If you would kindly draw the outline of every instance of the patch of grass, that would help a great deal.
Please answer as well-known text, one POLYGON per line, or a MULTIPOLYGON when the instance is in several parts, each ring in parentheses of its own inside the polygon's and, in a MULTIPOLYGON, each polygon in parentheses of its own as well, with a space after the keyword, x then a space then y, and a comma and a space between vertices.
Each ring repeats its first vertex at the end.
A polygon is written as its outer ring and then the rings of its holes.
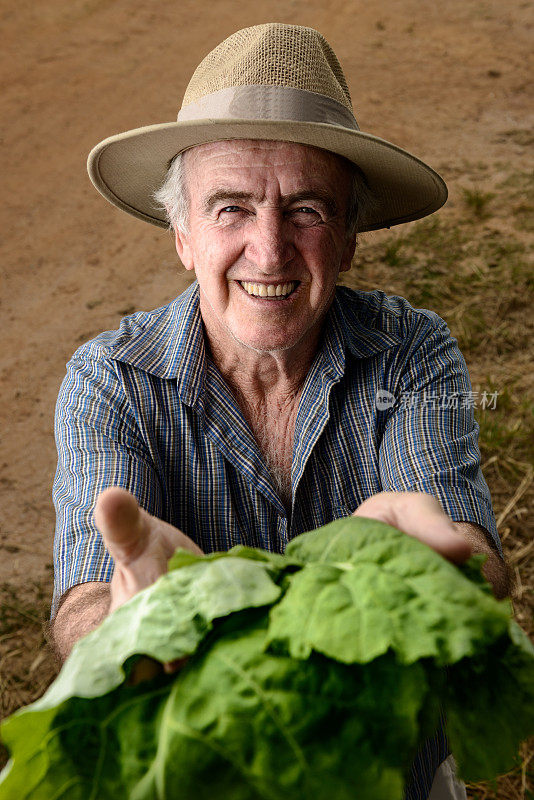
MULTIPOLYGON (((490 457, 495 454, 506 455, 512 455, 517 458, 526 459, 534 457, 534 446, 532 442, 532 424, 528 418, 528 408, 522 412, 515 409, 513 414, 499 407, 499 396, 496 409, 479 409, 475 415, 480 427, 479 442, 481 449, 486 457, 490 457)), ((529 413, 532 415, 532 408, 529 413)))
POLYGON ((518 264, 522 272, 523 262, 523 255, 525 252, 525 245, 520 241, 512 237, 506 236, 498 232, 490 232, 480 240, 473 242, 468 252, 473 253, 480 256, 488 266, 493 267, 501 265, 501 263, 504 267, 515 268, 518 264))
POLYGON ((524 147, 528 147, 534 145, 534 134, 532 129, 518 129, 514 129, 500 132, 497 136, 497 142, 508 142, 510 141, 524 147))
POLYGON ((392 267, 399 267, 407 264, 407 259, 405 255, 402 251, 403 245, 403 239, 398 239, 387 243, 384 253, 383 259, 385 264, 392 267))
POLYGON ((506 176, 498 185, 498 189, 503 190, 512 190, 512 196, 516 196, 517 192, 529 194, 531 198, 534 191, 534 170, 522 170, 520 171, 513 171, 506 176))
POLYGON ((478 351, 487 342, 487 325, 484 317, 475 304, 465 309, 458 324, 458 328, 455 333, 460 349, 464 354, 469 352, 472 353, 478 351))
POLYGON ((465 205, 473 212, 476 217, 481 218, 486 218, 489 214, 488 204, 495 198, 495 194, 491 192, 484 192, 478 189, 461 188, 462 194, 465 205))
POLYGON ((461 253, 462 247, 466 241, 466 237, 462 229, 455 224, 451 224, 438 216, 425 219, 415 224, 406 237, 407 242, 415 248, 422 248, 426 251, 430 251, 434 255, 438 255, 447 261, 461 253))
POLYGON ((482 228, 474 219, 458 221, 436 218, 416 224, 405 237, 385 237, 380 244, 368 249, 360 245, 361 264, 353 276, 349 273, 342 281, 365 289, 362 279, 370 286, 378 286, 387 292, 405 296, 414 307, 430 308, 445 319, 466 357, 481 353, 496 357, 509 356, 523 346, 525 337, 525 313, 530 307, 530 298, 534 284, 533 273, 524 241, 495 229, 482 228))
MULTIPOLYGON (((21 706, 29 704, 41 696, 58 672, 58 665, 47 640, 47 633, 50 605, 51 587, 48 582, 34 582, 22 586, 5 583, 0 585, 0 718, 7 716, 21 706)), ((0 742, 0 769, 7 762, 8 752, 0 742)))
POLYGON ((518 230, 530 232, 530 233, 534 232, 534 204, 527 201, 520 201, 511 208, 512 212, 514 225, 518 230))
POLYGON ((510 207, 513 223, 517 230, 524 232, 530 233, 534 232, 534 171, 517 171, 510 174, 505 180, 500 183, 498 188, 503 192, 508 194, 510 198, 510 207))
POLYGON ((31 602, 15 587, 8 583, 0 584, 0 606, 2 610, 0 617, 0 640, 19 628, 22 620, 28 621, 35 626, 39 627, 49 615, 50 609, 47 596, 41 583, 35 582, 30 586, 31 596, 31 602))

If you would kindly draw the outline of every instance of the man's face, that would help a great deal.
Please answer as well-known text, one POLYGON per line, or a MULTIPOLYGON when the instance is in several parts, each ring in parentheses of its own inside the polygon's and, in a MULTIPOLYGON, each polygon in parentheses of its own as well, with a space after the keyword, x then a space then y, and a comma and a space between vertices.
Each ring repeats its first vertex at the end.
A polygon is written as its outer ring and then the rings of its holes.
POLYGON ((317 342, 323 318, 332 301, 337 277, 340 271, 349 269, 356 237, 347 238, 345 219, 350 180, 342 159, 325 151, 294 143, 242 140, 203 144, 186 152, 184 165, 189 202, 189 232, 176 234, 177 252, 186 268, 195 271, 200 288, 200 304, 204 325, 211 343, 237 351, 244 347, 270 352, 302 347, 303 342, 317 342))

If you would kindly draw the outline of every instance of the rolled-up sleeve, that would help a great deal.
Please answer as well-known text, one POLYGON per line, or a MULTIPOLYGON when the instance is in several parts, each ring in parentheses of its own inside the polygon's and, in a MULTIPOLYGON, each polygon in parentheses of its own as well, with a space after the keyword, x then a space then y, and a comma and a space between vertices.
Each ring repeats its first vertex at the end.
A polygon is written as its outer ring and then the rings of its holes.
POLYGON ((423 491, 436 497, 453 520, 477 523, 488 531, 502 555, 502 548, 498 534, 489 490, 480 468, 481 457, 478 442, 479 426, 474 417, 474 397, 465 361, 445 322, 434 314, 435 322, 427 320, 401 349, 399 360, 402 364, 393 392, 396 400, 385 427, 380 449, 379 464, 384 489, 395 491, 423 491))
POLYGON ((116 363, 92 356, 82 348, 67 365, 67 373, 60 390, 56 407, 55 428, 58 461, 53 490, 56 519, 54 550, 55 580, 51 614, 54 618, 61 596, 72 586, 90 581, 110 581, 114 564, 104 546, 102 538, 95 525, 93 517, 94 506, 99 493, 108 486, 120 486, 133 493, 143 507, 159 516, 161 501, 161 490, 150 456, 141 436, 116 363))

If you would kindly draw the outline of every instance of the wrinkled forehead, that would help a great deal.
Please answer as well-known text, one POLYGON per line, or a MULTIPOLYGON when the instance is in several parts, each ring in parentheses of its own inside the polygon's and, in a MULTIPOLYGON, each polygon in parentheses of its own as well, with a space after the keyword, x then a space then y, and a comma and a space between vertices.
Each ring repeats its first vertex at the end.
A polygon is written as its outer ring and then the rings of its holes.
POLYGON ((222 177, 233 182, 252 178, 258 179, 267 174, 274 176, 282 183, 294 180, 301 180, 306 182, 331 184, 340 194, 349 185, 355 169, 354 165, 343 157, 322 149, 297 143, 282 141, 234 139, 203 144, 185 151, 183 155, 185 176, 189 190, 201 184, 220 182, 222 177))

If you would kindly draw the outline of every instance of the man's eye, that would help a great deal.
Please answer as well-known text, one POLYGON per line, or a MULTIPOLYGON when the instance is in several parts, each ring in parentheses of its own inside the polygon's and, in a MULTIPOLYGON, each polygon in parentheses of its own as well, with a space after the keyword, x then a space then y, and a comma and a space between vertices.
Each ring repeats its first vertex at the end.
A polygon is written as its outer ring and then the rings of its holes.
POLYGON ((311 207, 304 206, 295 208, 291 212, 291 216, 295 224, 301 227, 314 226, 321 222, 321 214, 315 209, 311 207))
POLYGON ((221 209, 221 213, 225 212, 229 212, 229 213, 233 212, 240 211, 240 207, 233 205, 225 207, 221 209))

